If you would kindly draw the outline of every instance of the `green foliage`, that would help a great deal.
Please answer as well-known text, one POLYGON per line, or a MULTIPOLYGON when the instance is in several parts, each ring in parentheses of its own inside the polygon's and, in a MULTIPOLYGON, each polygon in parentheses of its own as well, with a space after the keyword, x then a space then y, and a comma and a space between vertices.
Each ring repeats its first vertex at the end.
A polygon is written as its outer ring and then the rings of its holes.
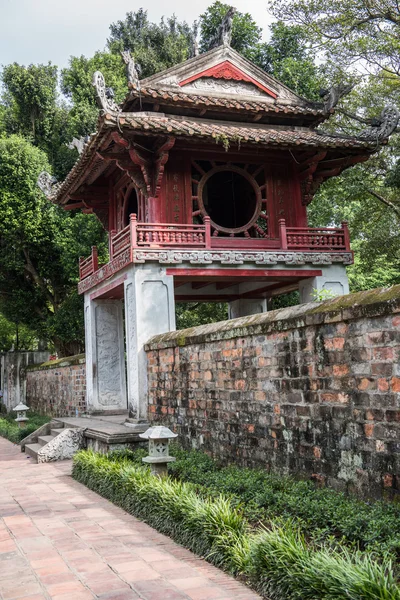
POLYGON ((14 420, 16 417, 16 413, 10 411, 5 418, 0 418, 0 436, 5 438, 14 443, 18 443, 27 436, 46 423, 50 421, 50 418, 34 412, 28 413, 29 420, 24 428, 20 428, 14 420))
POLYGON ((328 11, 326 2, 322 0, 315 0, 311 3, 307 0, 269 0, 269 9, 276 17, 290 23, 300 24, 304 29, 309 39, 324 49, 329 57, 334 60, 340 59, 340 64, 354 67, 355 60, 359 61, 361 66, 368 64, 368 71, 381 71, 383 77, 390 79, 399 77, 399 57, 400 49, 399 36, 400 14, 399 6, 395 0, 387 0, 383 2, 376 0, 330 0, 328 11))
MULTIPOLYGON (((232 31, 232 39, 231 44, 232 48, 243 55, 247 56, 249 51, 260 42, 262 29, 258 26, 249 13, 244 13, 236 12, 233 18, 232 31)), ((209 50, 213 41, 217 36, 219 27, 231 5, 216 0, 200 17, 200 28, 201 38, 200 47, 202 52, 209 50)))
POLYGON ((312 291, 312 296, 313 300, 319 302, 328 300, 336 297, 336 295, 332 290, 328 289, 323 289, 319 290, 315 288, 312 291))
POLYGON ((90 247, 104 235, 100 223, 88 215, 69 214, 48 202, 36 185, 38 173, 49 168, 46 155, 20 136, 13 135, 0 141, 0 309, 5 318, 14 323, 19 323, 35 333, 39 339, 50 339, 61 354, 71 355, 81 348, 83 343, 83 328, 75 323, 77 318, 81 322, 80 315, 70 316, 68 308, 80 306, 80 301, 73 300, 78 274, 78 257, 90 254, 90 247), (62 308, 64 300, 66 305, 62 308))
POLYGON ((177 329, 185 329, 187 328, 214 322, 222 321, 228 319, 227 303, 204 303, 194 302, 192 303, 176 303, 176 319, 177 329))
POLYGON ((128 12, 124 20, 110 25, 111 36, 108 40, 108 46, 111 52, 118 55, 123 50, 130 50, 141 69, 141 78, 147 77, 183 61, 187 59, 191 41, 192 33, 187 23, 178 21, 175 15, 167 19, 162 18, 159 24, 149 22, 147 12, 142 8, 135 12, 128 12))
POLYGON ((55 105, 57 93, 57 67, 50 64, 46 65, 30 65, 26 67, 13 63, 3 68, 2 79, 12 111, 15 131, 23 134, 32 135, 33 140, 37 141, 41 138, 49 136, 50 122, 55 105))
MULTIPOLYGON (((318 599, 325 600, 362 600, 376 598, 400 600, 400 591, 393 577, 392 566, 388 559, 379 564, 371 556, 345 551, 309 546, 297 528, 291 522, 279 526, 272 522, 267 530, 259 529, 252 532, 239 507, 235 508, 230 498, 221 494, 209 496, 207 489, 169 478, 157 478, 151 475, 149 470, 131 462, 127 453, 111 456, 96 454, 91 451, 82 451, 74 456, 73 477, 165 534, 217 565, 235 574, 246 576, 253 586, 272 600, 318 599)), ((201 464, 200 471, 204 471, 205 464, 201 464)))
POLYGON ((0 312, 0 352, 8 352, 12 347, 16 350, 34 350, 37 346, 37 340, 33 332, 26 327, 17 323, 9 322, 0 312))
POLYGON ((326 488, 316 488, 312 482, 300 481, 259 470, 246 469, 234 466, 222 467, 207 455, 197 451, 187 452, 174 445, 171 454, 177 457, 177 461, 169 466, 171 476, 180 480, 203 486, 211 493, 216 494, 223 493, 230 496, 235 505, 240 505, 243 513, 251 522, 258 523, 281 517, 295 519, 301 531, 315 539, 328 541, 333 537, 349 546, 355 544, 363 550, 370 550, 382 556, 389 552, 396 558, 400 558, 400 509, 399 505, 382 502, 366 502, 326 488))
POLYGON ((266 71, 300 95, 320 102, 319 93, 320 88, 326 85, 325 77, 322 68, 315 65, 315 58, 303 29, 297 25, 288 25, 281 20, 270 25, 271 36, 268 43, 260 44, 253 49, 249 58, 266 71))
POLYGON ((84 56, 76 57, 71 57, 69 67, 62 70, 61 75, 61 89, 65 96, 73 103, 68 115, 67 131, 69 140, 95 132, 99 111, 96 100, 96 95, 92 80, 94 72, 98 70, 102 72, 109 87, 113 88, 116 102, 122 102, 128 93, 127 82, 124 64, 120 55, 97 51, 91 59, 84 56))

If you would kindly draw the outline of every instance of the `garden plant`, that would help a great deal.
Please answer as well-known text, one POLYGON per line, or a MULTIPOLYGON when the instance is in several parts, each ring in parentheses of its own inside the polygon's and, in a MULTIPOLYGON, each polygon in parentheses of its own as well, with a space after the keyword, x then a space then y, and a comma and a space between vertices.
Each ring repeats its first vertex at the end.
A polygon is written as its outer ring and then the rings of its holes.
MULTIPOLYGON (((257 524, 254 517, 256 504, 249 491, 246 501, 246 486, 238 480, 236 493, 223 488, 218 492, 215 482, 207 486, 207 478, 219 473, 221 483, 225 471, 216 465, 207 473, 205 465, 209 459, 198 452, 197 479, 203 478, 203 484, 182 480, 184 471, 189 472, 188 464, 196 462, 192 454, 181 451, 171 477, 157 479, 140 463, 143 452, 128 452, 103 455, 88 451, 82 451, 74 457, 73 475, 76 479, 175 540, 220 567, 244 579, 265 597, 271 600, 319 599, 328 600, 360 600, 365 599, 400 600, 400 592, 391 558, 382 548, 380 553, 362 550, 337 538, 334 543, 330 541, 319 542, 305 534, 302 519, 288 518, 288 511, 276 511, 276 516, 267 519, 265 511, 263 521, 257 524)), ((245 469, 237 469, 237 474, 242 471, 249 478, 261 478, 261 473, 245 469)), ((231 472, 231 483, 226 482, 226 489, 233 486, 234 476, 231 472)), ((291 482, 294 494, 297 482, 291 482)), ((266 474, 265 486, 269 480, 266 474)))

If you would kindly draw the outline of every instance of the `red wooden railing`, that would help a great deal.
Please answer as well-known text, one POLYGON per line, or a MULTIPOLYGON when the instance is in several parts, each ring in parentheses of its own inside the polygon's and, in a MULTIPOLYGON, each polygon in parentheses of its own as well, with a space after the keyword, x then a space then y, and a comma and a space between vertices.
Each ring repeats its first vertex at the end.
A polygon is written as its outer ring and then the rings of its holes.
POLYGON ((98 270, 98 253, 97 248, 93 245, 91 255, 87 258, 80 257, 79 262, 79 270, 80 280, 84 279, 92 274, 98 270))
POLYGON ((324 251, 324 250, 335 251, 350 251, 350 242, 347 222, 343 222, 341 228, 318 228, 296 227, 286 227, 285 220, 281 219, 279 222, 279 235, 282 249, 295 250, 324 251))
POLYGON ((211 236, 210 219, 206 216, 204 224, 199 225, 195 224, 171 224, 149 223, 138 223, 136 215, 132 214, 130 218, 130 224, 118 233, 110 231, 110 259, 114 258, 126 250, 130 248, 150 247, 155 248, 178 247, 191 248, 211 248, 211 236))
MULTIPOLYGON (((211 237, 210 217, 205 217, 203 224, 178 224, 138 223, 136 215, 131 215, 129 225, 119 232, 111 231, 109 246, 111 260, 117 257, 127 250, 131 251, 136 248, 166 248, 170 247, 186 249, 208 249, 221 247, 221 239, 211 237)), ((274 242, 274 249, 297 251, 350 251, 350 243, 347 222, 343 222, 341 228, 324 228, 286 227, 285 220, 281 219, 279 223, 279 240, 270 240, 270 243, 274 242)), ((84 279, 95 272, 98 268, 97 248, 93 247, 91 257, 79 260, 80 280, 84 279)), ((261 248, 259 239, 240 238, 240 248, 261 248)), ((227 241, 226 248, 227 250, 233 239, 222 238, 227 241)), ((268 240, 262 240, 263 246, 267 247, 268 240)))

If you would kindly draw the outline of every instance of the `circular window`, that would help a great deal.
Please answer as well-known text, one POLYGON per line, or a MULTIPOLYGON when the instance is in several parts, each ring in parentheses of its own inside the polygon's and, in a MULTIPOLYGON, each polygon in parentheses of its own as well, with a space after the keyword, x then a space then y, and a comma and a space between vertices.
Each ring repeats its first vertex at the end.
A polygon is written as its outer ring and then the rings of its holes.
POLYGON ((261 210, 261 195, 258 186, 254 180, 246 171, 234 166, 223 166, 214 168, 203 176, 199 183, 198 192, 199 209, 204 215, 208 215, 214 228, 224 233, 237 233, 246 231, 255 223, 261 210))

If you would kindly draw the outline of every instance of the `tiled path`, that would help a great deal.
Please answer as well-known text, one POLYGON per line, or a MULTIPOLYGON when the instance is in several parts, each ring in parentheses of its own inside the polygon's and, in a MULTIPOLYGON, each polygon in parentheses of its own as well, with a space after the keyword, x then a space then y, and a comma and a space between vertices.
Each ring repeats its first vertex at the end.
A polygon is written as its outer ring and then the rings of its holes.
POLYGON ((2 600, 87 600, 95 598, 103 600, 233 600, 258 600, 258 596, 236 581, 191 553, 73 480, 70 476, 71 462, 35 465, 20 452, 20 448, 0 437, 0 596, 2 600))

